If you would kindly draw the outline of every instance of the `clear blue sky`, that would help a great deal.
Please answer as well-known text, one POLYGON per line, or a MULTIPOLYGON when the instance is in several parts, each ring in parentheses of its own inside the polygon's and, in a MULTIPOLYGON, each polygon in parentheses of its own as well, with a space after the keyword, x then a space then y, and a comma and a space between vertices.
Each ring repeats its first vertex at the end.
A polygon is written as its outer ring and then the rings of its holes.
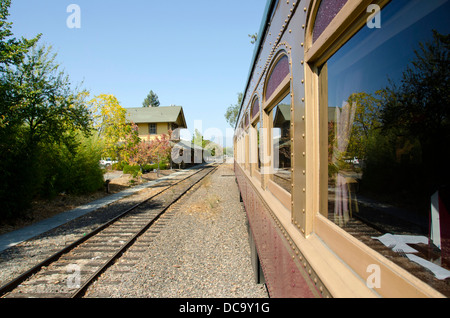
POLYGON ((247 34, 258 33, 266 0, 232 0, 222 1, 200 0, 189 1, 183 0, 162 1, 150 0, 38 0, 12 0, 9 21, 13 23, 14 36, 31 38, 42 32, 41 44, 52 45, 58 61, 75 84, 83 82, 82 87, 88 89, 93 97, 102 93, 115 95, 123 107, 141 107, 144 99, 151 89, 157 94, 162 106, 177 105, 183 106, 190 134, 194 132, 194 121, 201 120, 203 133, 209 128, 217 128, 223 132, 230 127, 225 121, 224 114, 228 106, 237 102, 237 93, 244 91, 254 47, 247 34), (81 10, 81 28, 67 28, 66 20, 72 14, 66 10, 70 4, 77 4, 81 10))

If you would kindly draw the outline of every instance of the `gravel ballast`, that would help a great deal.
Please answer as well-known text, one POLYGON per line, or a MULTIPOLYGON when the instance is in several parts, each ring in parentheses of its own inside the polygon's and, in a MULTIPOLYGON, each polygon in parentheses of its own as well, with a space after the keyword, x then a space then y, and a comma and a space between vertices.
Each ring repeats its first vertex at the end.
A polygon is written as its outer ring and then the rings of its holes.
MULTIPOLYGON (((167 218, 163 217, 155 232, 148 235, 144 234, 141 241, 131 248, 87 290, 86 297, 139 298, 268 298, 265 286, 255 283, 251 265, 245 212, 241 203, 232 165, 224 164, 215 172, 209 176, 184 199, 180 200, 177 208, 167 218)), ((44 249, 51 250, 65 244, 94 226, 88 222, 93 220, 92 216, 87 216, 57 230, 24 243, 0 254, 0 262, 5 270, 0 276, 0 283, 6 281, 27 268, 32 263, 43 257, 44 249)), ((109 214, 106 208, 101 215, 109 214)), ((124 201, 135 201, 136 197, 124 201)))
MULTIPOLYGON (((268 298, 265 286, 255 283, 251 266, 245 211, 239 201, 239 194, 232 165, 221 165, 216 172, 205 179, 202 183, 177 210, 165 223, 160 232, 147 244, 148 248, 145 252, 135 253, 132 247, 127 253, 132 254, 133 266, 127 266, 119 262, 107 271, 102 276, 87 292, 87 297, 101 297, 105 296, 122 298, 268 298)), ((142 249, 141 243, 138 249, 142 249)))

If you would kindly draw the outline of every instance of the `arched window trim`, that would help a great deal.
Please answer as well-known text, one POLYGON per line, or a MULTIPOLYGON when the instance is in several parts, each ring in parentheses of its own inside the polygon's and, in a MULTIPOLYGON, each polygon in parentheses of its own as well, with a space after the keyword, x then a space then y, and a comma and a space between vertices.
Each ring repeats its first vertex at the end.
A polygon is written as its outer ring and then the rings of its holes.
POLYGON ((332 55, 366 24, 367 20, 371 13, 366 11, 369 4, 374 4, 378 5, 382 8, 392 0, 356 0, 348 1, 334 17, 318 38, 313 43, 313 31, 321 2, 321 0, 316 0, 311 2, 305 38, 305 62, 319 66, 323 65, 332 55))
POLYGON ((244 129, 247 130, 250 124, 250 121, 249 110, 246 110, 244 116, 243 120, 244 122, 244 129))
POLYGON ((252 101, 250 109, 250 115, 251 123, 253 124, 259 118, 261 110, 261 103, 259 98, 256 94, 252 100, 252 101), (258 112, 254 115, 253 116, 254 110, 253 112, 256 103, 258 103, 258 112))
POLYGON ((272 104, 273 100, 280 96, 280 90, 283 91, 288 83, 290 82, 291 72, 290 57, 284 49, 282 49, 277 53, 276 57, 271 64, 266 80, 264 84, 264 110, 268 105, 272 104), (274 71, 279 64, 280 60, 284 58, 285 56, 289 64, 289 71, 286 75, 278 84, 270 96, 267 96, 268 85, 270 81, 274 71))

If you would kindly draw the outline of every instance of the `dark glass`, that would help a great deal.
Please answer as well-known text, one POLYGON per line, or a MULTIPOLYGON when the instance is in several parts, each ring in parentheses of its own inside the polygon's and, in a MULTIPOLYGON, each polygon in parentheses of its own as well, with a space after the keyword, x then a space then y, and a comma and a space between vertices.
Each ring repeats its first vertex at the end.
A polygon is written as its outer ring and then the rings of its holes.
POLYGON ((272 136, 273 148, 272 146, 273 166, 273 181, 291 194, 291 138, 290 134, 291 122, 291 97, 289 93, 285 98, 272 109, 269 116, 273 122, 272 136))
MULTIPOLYGON (((328 77, 328 218, 374 248, 387 255, 405 252, 409 260, 421 258, 448 270, 450 263, 450 170, 448 162, 450 155, 450 45, 448 17, 450 13, 450 1, 393 0, 381 12, 381 28, 370 28, 366 25, 330 59, 322 70, 328 77), (409 244, 399 244, 402 239, 409 244)), ((415 268, 410 262, 398 263, 408 269, 415 268)), ((450 293, 447 283, 441 291, 450 293)), ((425 272, 422 265, 418 265, 421 275, 425 272)))
POLYGON ((149 133, 150 135, 154 135, 157 134, 157 124, 149 124, 149 133))
POLYGON ((260 134, 260 129, 261 127, 259 119, 256 125, 257 144, 257 157, 258 167, 258 171, 261 171, 261 165, 262 167, 261 158, 261 151, 260 134))

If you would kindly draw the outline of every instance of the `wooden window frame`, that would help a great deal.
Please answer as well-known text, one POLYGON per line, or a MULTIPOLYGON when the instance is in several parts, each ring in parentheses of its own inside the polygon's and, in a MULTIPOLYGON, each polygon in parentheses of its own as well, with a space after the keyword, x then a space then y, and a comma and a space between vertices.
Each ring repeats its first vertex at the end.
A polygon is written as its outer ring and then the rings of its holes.
MULTIPOLYGON (((335 53, 354 35, 364 26, 370 13, 365 10, 371 4, 377 4, 382 8, 391 1, 387 0, 370 1, 366 0, 356 0, 348 1, 316 41, 312 44, 312 33, 314 26, 314 22, 321 0, 313 0, 310 7, 305 40, 305 100, 306 136, 315 142, 308 142, 306 146, 307 160, 307 171, 306 186, 310 190, 306 207, 307 214, 306 237, 313 234, 321 239, 333 252, 341 260, 351 268, 353 272, 364 280, 371 274, 366 271, 371 264, 378 265, 383 276, 382 286, 375 292, 384 297, 441 297, 441 294, 428 285, 366 245, 326 218, 321 212, 327 210, 328 192, 327 188, 328 154, 328 135, 327 116, 319 115, 328 111, 324 108, 327 103, 327 61, 335 53)), ((311 256, 310 260, 313 264, 316 256, 311 256)))
MULTIPOLYGON (((261 126, 266 135, 263 139, 263 155, 267 155, 271 159, 273 146, 272 137, 273 120, 269 117, 271 112, 287 95, 291 93, 291 69, 289 72, 281 81, 270 97, 267 98, 266 93, 267 85, 275 68, 280 60, 284 57, 289 59, 289 55, 284 50, 280 50, 271 64, 268 74, 266 82, 264 86, 264 103, 259 107, 262 107, 262 120, 263 122, 261 126)), ((287 191, 273 181, 273 160, 266 160, 262 160, 262 187, 270 192, 282 203, 285 208, 291 211, 291 205, 292 195, 287 191)), ((292 97, 291 99, 291 105, 293 104, 292 97)), ((291 153, 294 151, 291 147, 291 153)))

